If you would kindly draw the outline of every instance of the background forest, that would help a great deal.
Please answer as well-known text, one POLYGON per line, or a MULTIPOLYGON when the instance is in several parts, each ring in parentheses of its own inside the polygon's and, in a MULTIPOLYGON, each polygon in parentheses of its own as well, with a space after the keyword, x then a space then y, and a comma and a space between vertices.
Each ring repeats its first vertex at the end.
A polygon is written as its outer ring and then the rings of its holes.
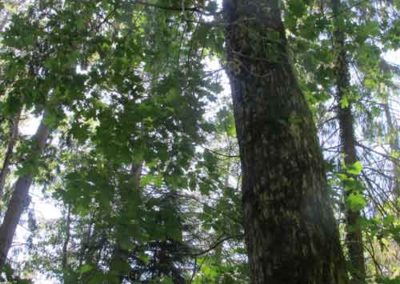
MULTIPOLYGON (((2 282, 15 283, 251 283, 245 239, 241 190, 242 174, 234 115, 226 70, 241 69, 240 63, 226 55, 226 20, 220 0, 8 0, 0 3, 0 216, 0 265, 2 282)), ((329 193, 351 283, 400 283, 400 135, 399 131, 400 101, 399 97, 400 49, 400 0, 281 0, 280 6, 287 42, 291 66, 313 116, 323 154, 329 193)), ((250 69, 250 73, 260 80, 269 75, 250 69)))

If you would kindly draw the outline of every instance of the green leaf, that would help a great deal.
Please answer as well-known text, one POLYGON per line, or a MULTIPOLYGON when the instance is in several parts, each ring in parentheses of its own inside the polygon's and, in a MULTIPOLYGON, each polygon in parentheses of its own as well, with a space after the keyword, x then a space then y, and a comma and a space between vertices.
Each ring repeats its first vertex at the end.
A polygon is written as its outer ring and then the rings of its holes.
POLYGON ((306 4, 304 0, 293 0, 289 2, 289 9, 293 14, 296 17, 300 17, 304 15, 307 9, 307 8, 306 4))
POLYGON ((86 265, 81 266, 79 270, 81 274, 82 273, 86 273, 89 272, 93 270, 93 266, 89 264, 84 264, 86 265))
POLYGON ((374 89, 376 88, 378 84, 377 84, 376 80, 374 80, 370 78, 366 78, 364 81, 364 86, 369 89, 374 89))
POLYGON ((345 108, 349 107, 349 100, 347 95, 346 95, 342 96, 342 97, 340 101, 340 106, 342 109, 345 108))
POLYGON ((88 284, 93 284, 104 283, 105 274, 104 276, 104 274, 100 272, 96 272, 95 274, 91 276, 89 281, 88 284))
POLYGON ((346 171, 348 174, 355 175, 359 175, 361 172, 363 168, 361 162, 359 161, 355 162, 354 164, 346 166, 346 171))
POLYGON ((357 211, 361 210, 365 207, 367 203, 364 197, 361 193, 357 193, 357 192, 355 193, 351 193, 347 198, 347 204, 350 210, 355 211, 357 211))

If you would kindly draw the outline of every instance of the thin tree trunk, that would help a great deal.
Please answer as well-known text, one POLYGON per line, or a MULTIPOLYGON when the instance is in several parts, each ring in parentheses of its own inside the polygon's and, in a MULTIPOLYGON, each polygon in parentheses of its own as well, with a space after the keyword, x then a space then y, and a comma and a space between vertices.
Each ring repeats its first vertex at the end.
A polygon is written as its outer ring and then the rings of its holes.
POLYGON ((62 255, 62 268, 65 274, 68 267, 68 247, 70 239, 70 235, 71 217, 71 206, 72 205, 68 204, 68 209, 66 219, 66 236, 63 244, 62 255))
MULTIPOLYGON (((348 67, 348 63, 346 55, 345 38, 344 32, 340 28, 344 26, 343 16, 340 14, 341 8, 341 0, 332 0, 332 10, 336 28, 334 34, 335 49, 337 53, 336 60, 336 97, 338 104, 337 108, 342 148, 342 152, 344 155, 344 162, 345 166, 350 166, 357 162, 356 143, 354 129, 354 120, 352 112, 352 99, 345 96, 349 93, 350 77, 348 67), (343 100, 347 100, 348 105, 342 105, 343 100)), ((350 272, 351 274, 351 283, 365 283, 365 268, 364 251, 362 233, 362 229, 360 225, 361 214, 360 210, 355 210, 346 206, 346 224, 347 228, 346 237, 346 243, 348 250, 351 266, 350 272)), ((346 196, 352 193, 352 189, 346 189, 346 196)), ((352 178, 358 178, 354 176, 352 178)))
MULTIPOLYGON (((391 113, 389 103, 387 98, 383 105, 385 113, 388 128, 389 136, 389 142, 391 153, 392 156, 397 154, 395 153, 400 153, 400 151, 398 143, 399 143, 398 132, 397 128, 393 122, 391 113)), ((392 192, 395 200, 397 200, 400 196, 400 164, 398 160, 396 160, 393 164, 393 177, 394 179, 392 188, 392 192)))
POLYGON ((90 244, 91 243, 91 239, 94 234, 93 232, 94 230, 94 225, 95 219, 94 214, 90 216, 89 215, 88 226, 84 236, 82 236, 82 243, 79 255, 79 267, 82 266, 88 253, 90 244))
MULTIPOLYGON (((29 201, 29 190, 33 180, 32 174, 26 174, 18 178, 10 201, 2 224, 0 227, 0 271, 3 269, 15 232, 21 216, 29 201)), ((35 135, 32 139, 37 143, 36 148, 32 154, 31 158, 37 157, 39 155, 43 152, 46 142, 49 136, 49 130, 43 119, 35 135)))
POLYGON ((11 124, 10 130, 10 135, 5 156, 0 174, 0 197, 1 199, 4 193, 4 188, 6 181, 7 176, 10 170, 10 164, 14 149, 15 145, 17 141, 19 132, 18 129, 20 116, 20 112, 12 119, 11 124))
MULTIPOLYGON (((122 283, 124 278, 128 276, 129 272, 127 269, 128 265, 129 251, 121 247, 118 239, 121 229, 117 223, 117 232, 116 234, 117 238, 115 246, 111 257, 110 266, 110 270, 112 275, 114 276, 113 279, 118 279, 118 283, 122 283)), ((143 163, 141 162, 137 163, 134 162, 131 167, 131 188, 128 190, 139 190, 141 178, 143 163)), ((127 207, 130 206, 130 201, 123 199, 130 196, 130 194, 126 192, 122 192, 120 197, 122 202, 121 207, 119 211, 120 219, 127 210, 127 207)))
POLYGON ((280 0, 224 0, 224 14, 227 22, 226 43, 229 76, 231 84, 234 112, 241 159, 244 222, 252 284, 310 283, 348 283, 347 275, 340 245, 337 227, 330 205, 323 160, 310 110, 295 78, 288 55, 285 31, 281 18, 280 0))
POLYGON ((71 234, 71 204, 68 204, 67 214, 66 219, 66 226, 65 231, 66 229, 66 234, 65 239, 63 243, 62 254, 62 267, 63 279, 64 283, 68 283, 69 279, 68 280, 69 275, 68 260, 68 248, 70 240, 71 234))

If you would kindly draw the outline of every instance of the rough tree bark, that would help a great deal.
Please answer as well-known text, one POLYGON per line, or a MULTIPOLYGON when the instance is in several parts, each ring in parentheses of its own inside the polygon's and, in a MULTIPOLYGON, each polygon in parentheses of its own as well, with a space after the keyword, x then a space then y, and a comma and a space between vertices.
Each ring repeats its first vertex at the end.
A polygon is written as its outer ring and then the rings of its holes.
POLYGON ((4 193, 4 188, 6 181, 6 179, 10 169, 10 164, 14 149, 16 143, 18 138, 18 129, 20 116, 20 112, 12 119, 10 127, 10 135, 4 159, 2 168, 0 172, 0 197, 1 199, 4 193))
MULTIPOLYGON (((350 166, 357 162, 356 143, 354 129, 354 120, 352 110, 352 100, 348 96, 350 84, 350 78, 347 59, 345 41, 345 35, 341 28, 344 24, 343 16, 341 14, 341 0, 332 0, 332 10, 335 24, 334 39, 336 54, 336 99, 338 103, 337 109, 337 113, 339 124, 341 143, 342 147, 341 151, 344 155, 344 162, 345 166, 350 166), (346 105, 341 105, 344 98, 349 103, 346 105)), ((346 206, 346 244, 351 264, 351 283, 365 283, 365 271, 364 250, 362 234, 362 229, 360 225, 361 214, 360 210, 355 210, 346 206)), ((353 190, 346 188, 346 195, 351 194, 353 190)), ((354 176, 352 178, 358 178, 354 176)))
POLYGON ((242 170, 243 212, 249 261, 251 272, 251 282, 259 284, 304 283, 348 283, 347 274, 339 240, 337 226, 330 206, 323 162, 311 113, 296 80, 290 63, 279 1, 275 0, 224 0, 224 13, 227 26, 226 35, 226 46, 228 65, 228 74, 231 85, 235 120, 240 151, 242 170))
MULTIPOLYGON (((25 207, 29 204, 29 190, 33 180, 33 174, 26 174, 19 177, 15 184, 13 193, 3 220, 3 222, 0 227, 0 271, 2 270, 6 261, 9 250, 18 224, 25 207)), ((49 136, 49 129, 46 125, 43 119, 36 133, 32 139, 37 144, 30 158, 34 159, 43 152, 47 140, 49 136)))

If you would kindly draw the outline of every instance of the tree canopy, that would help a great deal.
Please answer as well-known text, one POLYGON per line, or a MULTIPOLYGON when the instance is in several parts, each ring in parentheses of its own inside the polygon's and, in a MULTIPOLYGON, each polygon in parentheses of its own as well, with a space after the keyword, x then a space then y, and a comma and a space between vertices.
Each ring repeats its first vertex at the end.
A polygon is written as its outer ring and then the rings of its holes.
POLYGON ((238 0, 9 0, 0 2, 0 237, 0 281, 12 283, 116 283, 263 283, 316 283, 309 279, 327 279, 332 283, 380 283, 400 283, 400 148, 399 141, 400 9, 400 1, 314 0, 251 0, 247 5, 238 0), (387 54, 396 51, 399 58, 387 54))

